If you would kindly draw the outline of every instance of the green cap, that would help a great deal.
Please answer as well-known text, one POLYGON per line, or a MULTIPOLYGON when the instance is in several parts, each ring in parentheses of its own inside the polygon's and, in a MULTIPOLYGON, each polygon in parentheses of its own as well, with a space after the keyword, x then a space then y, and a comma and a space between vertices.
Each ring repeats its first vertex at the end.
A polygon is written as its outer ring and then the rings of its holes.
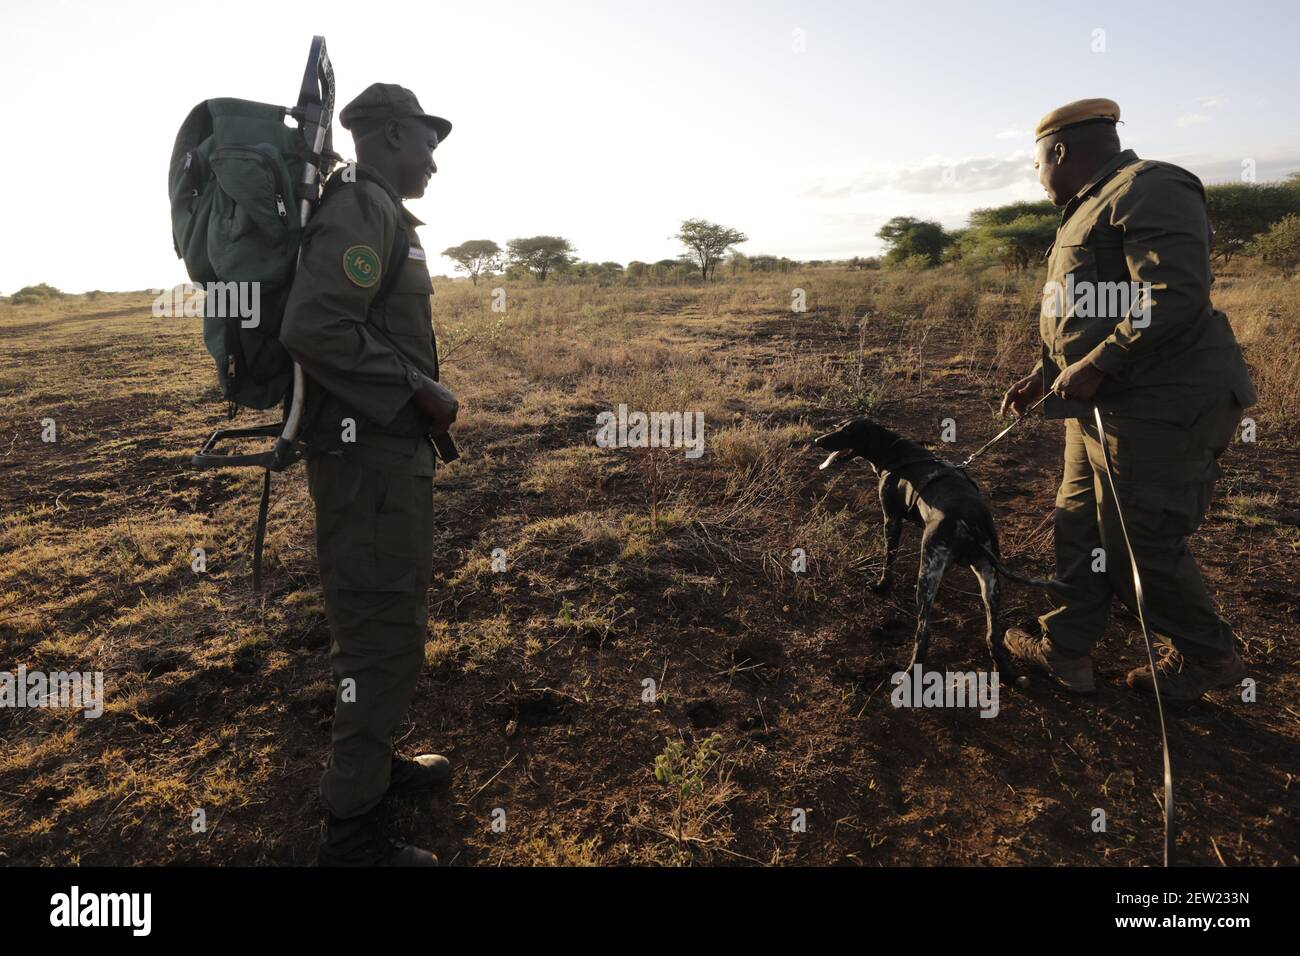
POLYGON ((413 117, 424 121, 435 129, 440 143, 449 135, 453 124, 442 118, 424 113, 414 93, 396 84, 375 83, 368 87, 342 109, 339 115, 340 122, 344 129, 352 130, 355 125, 377 120, 399 119, 413 117))

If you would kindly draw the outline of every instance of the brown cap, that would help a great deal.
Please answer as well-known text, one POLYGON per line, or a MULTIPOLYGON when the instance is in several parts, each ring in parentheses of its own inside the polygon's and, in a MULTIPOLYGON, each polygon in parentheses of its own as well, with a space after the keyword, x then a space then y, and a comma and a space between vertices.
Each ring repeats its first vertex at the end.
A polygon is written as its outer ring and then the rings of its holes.
POLYGON ((1095 122, 1104 122, 1117 123, 1120 117, 1120 108, 1115 101, 1103 98, 1095 98, 1075 101, 1051 111, 1040 120, 1035 133, 1036 141, 1050 134, 1069 128, 1095 122))
POLYGON ((396 84, 375 83, 368 87, 342 109, 339 115, 340 122, 344 129, 351 130, 356 124, 370 121, 396 119, 411 117, 423 120, 435 129, 440 143, 450 134, 452 123, 442 118, 424 113, 414 93, 396 84))

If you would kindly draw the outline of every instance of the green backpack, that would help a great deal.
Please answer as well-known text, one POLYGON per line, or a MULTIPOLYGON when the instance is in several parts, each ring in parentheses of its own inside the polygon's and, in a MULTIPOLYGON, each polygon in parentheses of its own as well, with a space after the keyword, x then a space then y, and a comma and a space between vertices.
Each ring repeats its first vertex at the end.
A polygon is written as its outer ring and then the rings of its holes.
POLYGON ((191 280, 207 288, 203 321, 205 345, 215 360, 223 395, 233 405, 265 410, 282 403, 292 382, 292 360, 278 340, 281 320, 291 284, 303 230, 299 210, 303 198, 316 202, 320 195, 303 196, 303 172, 308 152, 300 130, 285 125, 285 108, 236 99, 212 99, 195 106, 179 129, 171 159, 169 182, 174 247, 184 260, 191 280))

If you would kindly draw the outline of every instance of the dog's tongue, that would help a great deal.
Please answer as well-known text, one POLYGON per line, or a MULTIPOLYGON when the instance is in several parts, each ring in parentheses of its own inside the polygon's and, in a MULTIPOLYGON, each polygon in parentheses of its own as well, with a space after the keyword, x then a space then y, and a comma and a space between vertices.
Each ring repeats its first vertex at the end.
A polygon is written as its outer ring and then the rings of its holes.
POLYGON ((830 466, 843 452, 843 450, 837 450, 830 453, 827 458, 823 461, 819 467, 819 470, 824 470, 830 466))

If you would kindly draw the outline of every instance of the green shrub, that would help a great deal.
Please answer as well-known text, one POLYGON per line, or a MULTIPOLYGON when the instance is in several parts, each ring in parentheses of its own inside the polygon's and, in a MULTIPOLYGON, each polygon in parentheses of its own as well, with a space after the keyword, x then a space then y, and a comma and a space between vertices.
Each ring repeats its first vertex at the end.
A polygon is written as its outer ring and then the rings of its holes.
POLYGON ((10 300, 13 304, 38 303, 57 298, 62 298, 65 294, 56 288, 45 283, 24 287, 13 294, 10 300))

